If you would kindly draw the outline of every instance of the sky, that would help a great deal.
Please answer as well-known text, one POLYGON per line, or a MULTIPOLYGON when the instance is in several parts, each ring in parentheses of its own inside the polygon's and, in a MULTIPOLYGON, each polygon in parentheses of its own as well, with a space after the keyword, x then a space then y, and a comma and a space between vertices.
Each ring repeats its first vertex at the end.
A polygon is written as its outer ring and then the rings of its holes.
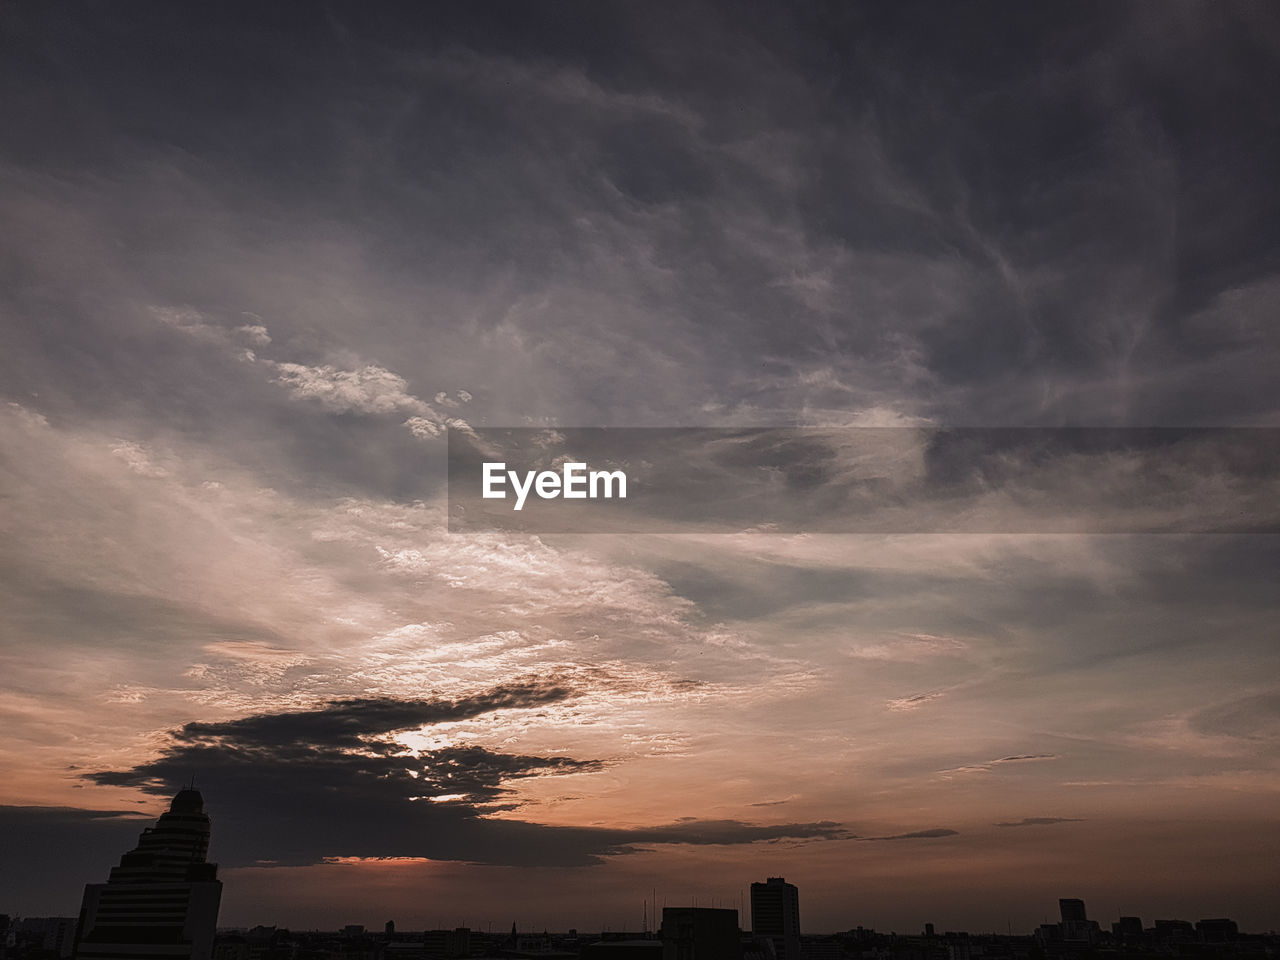
MULTIPOLYGON (((446 435, 509 427, 856 428, 1095 427, 1280 428, 1280 113, 1280 13, 1253 2, 776 4, 501 3, 0 3, 0 835, 0 913, 67 916, 192 776, 211 816, 225 925, 447 927, 636 929, 654 903, 738 906, 749 883, 780 875, 799 887, 803 930, 1029 930, 1078 896, 1096 919, 1233 916, 1246 931, 1280 928, 1278 543, 1275 478, 1240 451, 1203 486, 1179 485, 1195 451, 1151 473, 1233 520, 1227 533, 1136 533, 1101 506, 1086 530, 834 533, 797 506, 789 528, 710 532, 689 509, 655 533, 448 532, 446 435)), ((1096 453, 1055 474, 1059 493, 1140 512, 1153 505, 1120 496, 1130 463, 1096 453)), ((984 474, 984 509, 1037 511, 984 474)), ((858 454, 833 443, 822 461, 846 468, 858 454)), ((751 462, 787 473, 792 450, 751 462)), ((916 503, 944 521, 953 502, 916 503)))

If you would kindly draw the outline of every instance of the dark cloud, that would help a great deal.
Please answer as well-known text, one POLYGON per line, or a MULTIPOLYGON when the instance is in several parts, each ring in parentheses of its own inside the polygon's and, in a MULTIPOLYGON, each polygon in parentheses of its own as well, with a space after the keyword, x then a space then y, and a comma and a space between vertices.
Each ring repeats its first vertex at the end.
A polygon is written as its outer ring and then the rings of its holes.
POLYGON ((84 778, 97 784, 135 787, 164 796, 190 777, 197 776, 216 822, 217 858, 230 865, 269 861, 281 864, 311 863, 334 857, 411 856, 507 865, 583 865, 649 844, 724 845, 783 839, 837 839, 848 835, 837 822, 760 825, 731 820, 706 821, 689 818, 669 825, 635 829, 556 827, 490 815, 517 810, 509 784, 525 778, 579 773, 601 769, 602 761, 503 753, 470 744, 413 752, 393 740, 390 734, 438 723, 472 718, 498 710, 534 707, 571 699, 577 692, 571 685, 551 679, 509 682, 473 696, 451 700, 397 700, 389 697, 337 700, 306 711, 256 715, 223 722, 191 722, 173 732, 160 757, 125 770, 92 772, 84 778))
POLYGON ((888 836, 859 838, 867 841, 892 840, 921 839, 931 839, 942 838, 959 835, 959 831, 947 828, 933 828, 924 830, 888 836))
POLYGON ((1048 825, 1061 823, 1084 822, 1078 818, 1044 817, 1025 817, 1018 821, 1002 822, 996 823, 995 826, 1000 827, 1017 827, 1037 825, 1048 825))
POLYGON ((468 719, 497 710, 525 708, 568 700, 577 692, 570 684, 552 678, 506 683, 475 696, 453 700, 430 699, 402 700, 389 697, 336 700, 314 710, 275 714, 263 714, 217 723, 191 722, 171 734, 176 742, 194 747, 223 743, 251 749, 269 749, 284 743, 302 743, 325 749, 356 746, 370 737, 442 722, 468 719))
POLYGON ((757 825, 734 820, 709 820, 689 819, 679 821, 666 827, 644 828, 633 831, 637 843, 673 843, 697 845, 716 845, 737 844, 785 838, 792 839, 849 839, 853 836, 838 823, 829 821, 775 825, 757 825))
POLYGON ((65 828, 88 822, 112 821, 125 824, 132 830, 149 822, 144 818, 140 819, 137 811, 111 810, 98 810, 59 806, 40 806, 0 805, 3 816, 11 822, 45 823, 65 828))
POLYGON ((600 762, 498 753, 476 746, 455 746, 413 754, 388 735, 443 722, 470 719, 498 710, 534 707, 570 699, 576 691, 553 679, 506 683, 471 697, 457 699, 399 700, 389 697, 337 700, 306 711, 255 715, 223 722, 192 722, 170 733, 170 743, 159 758, 124 771, 103 771, 85 774, 87 780, 104 785, 135 786, 162 796, 192 775, 225 791, 273 797, 283 802, 292 791, 333 796, 336 805, 357 808, 388 802, 427 803, 444 799, 475 813, 477 804, 488 804, 506 794, 508 781, 534 776, 598 769, 600 762))

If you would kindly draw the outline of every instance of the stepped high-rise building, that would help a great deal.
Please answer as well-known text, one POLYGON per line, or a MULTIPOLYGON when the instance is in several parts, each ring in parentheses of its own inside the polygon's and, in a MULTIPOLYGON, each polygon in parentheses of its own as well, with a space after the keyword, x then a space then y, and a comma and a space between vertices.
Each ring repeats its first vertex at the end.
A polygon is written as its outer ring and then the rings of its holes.
POLYGON ((778 960, 800 960, 800 929, 798 903, 798 888, 779 877, 771 877, 764 883, 752 883, 750 893, 752 931, 753 937, 766 939, 772 942, 778 960))
POLYGON ((211 827, 201 794, 192 788, 180 791, 154 827, 144 829, 135 848, 123 855, 118 866, 111 869, 107 883, 86 885, 79 921, 75 957, 79 960, 211 960, 222 886, 216 877, 217 865, 206 861, 211 827))

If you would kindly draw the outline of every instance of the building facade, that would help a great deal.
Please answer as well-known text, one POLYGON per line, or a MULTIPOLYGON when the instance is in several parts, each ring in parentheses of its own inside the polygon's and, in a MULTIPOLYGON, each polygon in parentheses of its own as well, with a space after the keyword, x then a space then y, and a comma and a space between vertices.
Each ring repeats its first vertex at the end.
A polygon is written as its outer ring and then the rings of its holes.
POLYGON ((742 950, 741 943, 742 939, 736 910, 730 909, 683 907, 663 907, 660 934, 663 960, 741 960, 742 950))
POLYGON ((761 883, 752 883, 750 893, 752 932, 753 936, 767 939, 773 943, 777 960, 800 960, 800 927, 798 903, 798 888, 779 877, 772 877, 761 883))
POLYGON ((106 883, 86 885, 77 930, 75 958, 83 960, 211 960, 222 886, 217 879, 217 865, 206 861, 211 827, 200 792, 189 789, 180 791, 155 826, 144 830, 136 847, 123 855, 118 865, 111 870, 106 883))

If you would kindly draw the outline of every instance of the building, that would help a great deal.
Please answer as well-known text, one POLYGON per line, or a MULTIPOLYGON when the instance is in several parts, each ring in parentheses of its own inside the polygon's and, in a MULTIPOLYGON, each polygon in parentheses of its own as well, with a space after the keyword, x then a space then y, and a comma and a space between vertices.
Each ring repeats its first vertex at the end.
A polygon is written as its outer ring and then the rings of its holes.
POLYGON ((1127 916, 1121 916, 1118 921, 1112 923, 1112 935, 1127 942, 1137 942, 1142 940, 1144 931, 1141 919, 1137 917, 1127 916))
POLYGON ((785 882, 785 878, 773 877, 762 883, 752 883, 750 892, 752 936, 769 939, 773 944, 777 960, 801 960, 799 911, 798 906, 798 887, 785 882))
POLYGON ((1060 898, 1059 903, 1061 923, 1082 923, 1087 922, 1087 914, 1084 901, 1080 899, 1068 898, 1060 898))
POLYGON ((206 861, 210 834, 210 818, 204 813, 202 795, 192 788, 180 791, 154 827, 144 829, 135 848, 123 855, 105 883, 86 885, 79 919, 75 950, 76 960, 211 960, 222 886, 216 877, 217 865, 206 861))
POLYGON ((1236 940, 1239 934, 1237 923, 1229 918, 1215 918, 1213 919, 1202 919, 1195 924, 1195 928, 1201 940, 1206 943, 1226 943, 1236 940))
MULTIPOLYGON (((27 917, 12 923, 13 946, 20 944, 28 947, 38 945, 39 949, 62 960, 72 957, 76 924, 76 917, 27 917)), ((3 918, 6 922, 1 927, 8 927, 7 918, 3 918)), ((4 948, 0 948, 1 956, 4 948)))
POLYGON ((466 927, 459 927, 452 930, 445 929, 427 930, 423 932, 422 939, 424 951, 431 956, 443 958, 461 958, 469 956, 471 952, 471 930, 466 927))
POLYGON ((660 933, 663 960, 741 960, 742 944, 737 911, 732 909, 681 907, 663 907, 660 933))
POLYGON ((1061 938, 1063 942, 1073 944, 1091 944, 1097 941, 1099 930, 1097 922, 1088 920, 1084 901, 1080 899, 1064 898, 1059 900, 1061 938))
POLYGON ((1195 929, 1192 923, 1185 920, 1172 919, 1168 920, 1157 920, 1153 923, 1156 939, 1163 943, 1190 942, 1196 939, 1195 929))
POLYGON ((582 960, 663 960, 663 944, 661 940, 642 938, 633 939, 604 939, 587 945, 581 952, 582 960))

